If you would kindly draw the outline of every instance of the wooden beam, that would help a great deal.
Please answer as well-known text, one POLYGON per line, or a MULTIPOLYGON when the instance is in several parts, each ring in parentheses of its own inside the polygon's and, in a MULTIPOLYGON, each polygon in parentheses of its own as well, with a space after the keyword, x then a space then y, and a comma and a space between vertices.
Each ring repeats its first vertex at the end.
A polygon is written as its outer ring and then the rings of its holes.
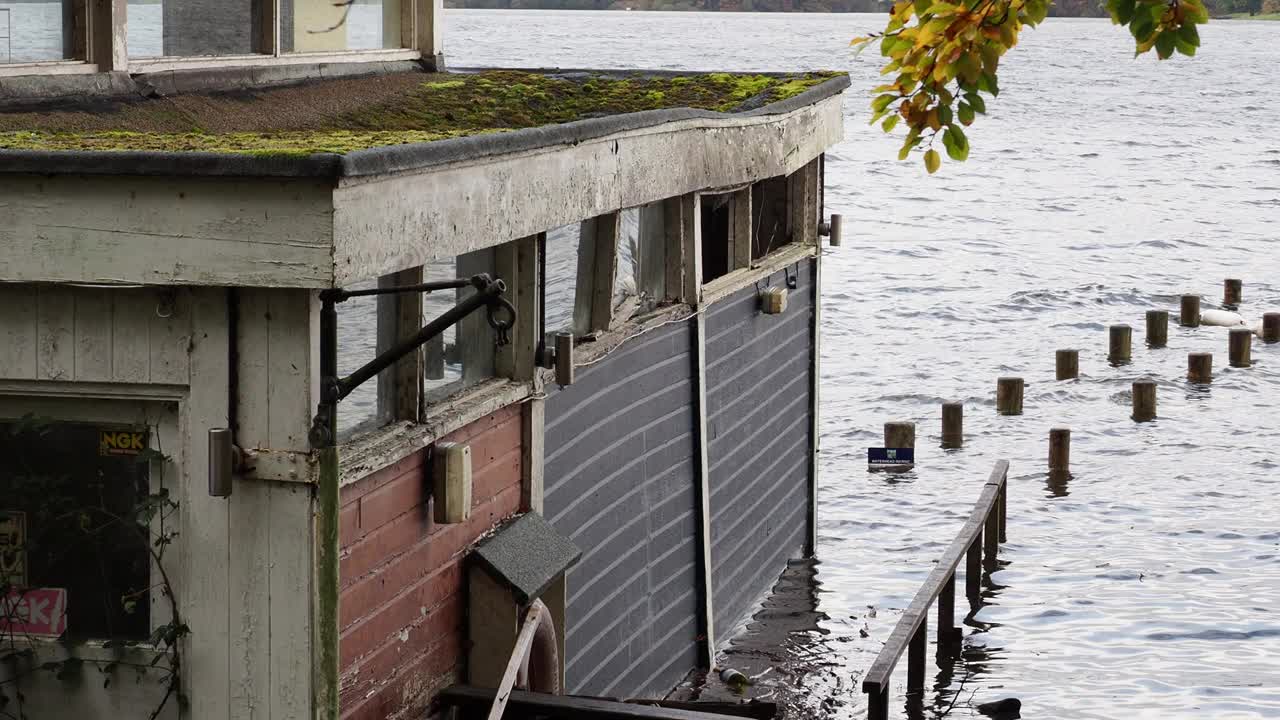
POLYGON ((595 260, 594 276, 591 297, 591 331, 608 331, 613 324, 613 292, 616 276, 617 252, 621 223, 621 211, 615 211, 595 218, 594 226, 595 260))
POLYGON ((538 398, 527 400, 522 409, 522 508, 542 514, 544 506, 545 429, 545 400, 538 398))
POLYGON ((701 197, 696 193, 688 193, 681 198, 682 250, 683 283, 681 294, 683 301, 691 305, 701 304, 702 270, 701 203, 701 197))
MULTIPOLYGON (((377 415, 380 420, 417 422, 420 417, 420 403, 423 390, 423 352, 421 347, 405 356, 391 368, 378 375, 377 415)), ((422 328, 422 294, 415 292, 378 295, 377 310, 377 353, 384 352, 400 341, 415 335, 422 328)), ((417 284, 423 281, 423 270, 421 266, 380 277, 377 286, 384 288, 417 284)))
POLYGON ((127 0, 88 0, 88 61, 97 65, 100 72, 124 71, 129 70, 126 27, 127 0))
POLYGON ((422 61, 435 64, 434 70, 443 71, 443 27, 444 13, 443 0, 402 0, 406 2, 413 2, 417 8, 415 27, 416 39, 413 47, 420 52, 422 61))
POLYGON ((683 218, 685 208, 682 195, 663 200, 663 217, 666 237, 665 256, 664 300, 680 302, 684 284, 684 262, 683 241, 685 226, 683 218))
POLYGON ((253 49, 255 53, 272 56, 278 55, 281 51, 280 38, 280 0, 253 0, 254 26, 253 49))
POLYGON ((730 231, 730 271, 750 268, 752 260, 752 251, 754 239, 752 224, 753 213, 752 208, 752 188, 749 186, 734 193, 732 201, 732 219, 730 231))

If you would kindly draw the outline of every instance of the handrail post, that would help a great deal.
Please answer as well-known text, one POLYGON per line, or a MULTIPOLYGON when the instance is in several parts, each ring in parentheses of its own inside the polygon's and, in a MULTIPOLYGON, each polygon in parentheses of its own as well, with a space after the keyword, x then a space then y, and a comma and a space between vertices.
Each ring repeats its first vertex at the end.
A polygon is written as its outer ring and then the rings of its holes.
POLYGON ((888 686, 880 691, 870 695, 869 702, 868 716, 869 720, 888 720, 888 686))
POLYGON ((982 533, 976 534, 966 556, 966 592, 972 608, 980 602, 981 592, 981 579, 982 571, 981 564, 983 544, 982 533))
POLYGON ((937 636, 938 654, 942 655, 954 640, 955 631, 954 616, 955 588, 955 573, 951 572, 938 597, 938 617, 937 636))
POLYGON ((989 565, 993 565, 997 559, 1000 531, 1000 522, 998 514, 992 513, 987 516, 984 523, 984 532, 985 536, 983 541, 984 545, 986 559, 989 565))
POLYGON ((1006 531, 1007 511, 1007 492, 1008 484, 1006 476, 1001 483, 1000 490, 998 507, 999 517, 999 540, 1002 544, 1007 541, 1006 531))
POLYGON ((921 618, 920 623, 915 633, 911 638, 908 650, 908 670, 907 691, 908 695, 923 693, 925 674, 927 646, 928 613, 926 608, 921 618))

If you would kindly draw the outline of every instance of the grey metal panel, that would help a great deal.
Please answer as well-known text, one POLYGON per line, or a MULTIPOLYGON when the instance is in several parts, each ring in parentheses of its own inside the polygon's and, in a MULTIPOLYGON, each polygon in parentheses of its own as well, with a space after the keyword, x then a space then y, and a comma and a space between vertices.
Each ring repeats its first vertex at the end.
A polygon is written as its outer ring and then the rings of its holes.
POLYGON ((581 561, 569 571, 566 616, 566 679, 568 692, 615 696, 662 696, 697 664, 698 578, 695 423, 690 324, 682 321, 635 338, 598 363, 579 369, 575 384, 563 389, 549 388, 546 409, 544 513, 553 526, 583 550, 581 561))
MULTIPOLYGON (((755 286, 742 290, 709 308, 707 318, 707 431, 711 514, 714 620, 719 640, 725 638, 747 616, 754 601, 769 589, 790 560, 803 552, 809 499, 809 455, 811 448, 811 382, 813 343, 812 261, 804 261, 792 272, 799 284, 788 292, 788 307, 782 315, 761 314, 755 286)), ((784 284, 786 274, 777 272, 770 283, 784 284)))

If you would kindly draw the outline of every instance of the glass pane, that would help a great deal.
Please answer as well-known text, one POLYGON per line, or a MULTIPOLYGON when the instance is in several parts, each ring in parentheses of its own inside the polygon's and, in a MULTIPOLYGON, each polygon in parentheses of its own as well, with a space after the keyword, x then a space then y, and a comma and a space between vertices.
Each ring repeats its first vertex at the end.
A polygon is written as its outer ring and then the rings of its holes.
POLYGON ((581 226, 578 222, 548 231, 546 239, 545 260, 546 269, 544 311, 545 327, 548 334, 563 331, 573 331, 576 290, 578 273, 581 226))
POLYGON ((127 48, 131 57, 181 57, 207 55, 241 55, 254 53, 258 28, 257 0, 128 0, 127 48))
POLYGON ((74 58, 77 44, 73 35, 76 24, 74 20, 74 0, 43 2, 0 0, 0 64, 53 61, 74 58))
POLYGON ((360 50, 402 47, 401 36, 402 5, 400 0, 358 0, 348 7, 337 6, 333 0, 281 0, 282 44, 285 52, 310 52, 360 50))
MULTIPOLYGON (((340 377, 345 377, 376 357, 377 344, 378 296, 353 297, 336 305, 337 317, 337 369, 340 377)), ((358 387, 338 404, 338 429, 340 438, 345 439, 357 430, 376 427, 378 381, 371 379, 358 387)), ((377 287, 376 280, 350 285, 349 290, 361 290, 377 287)))
MULTIPOLYGON (((436 401, 487 378, 494 377, 495 335, 488 323, 486 310, 482 307, 448 329, 440 336, 426 344, 424 354, 424 381, 426 402, 436 401)), ((492 274, 494 265, 492 248, 458 256, 456 261, 437 262, 424 267, 424 277, 428 281, 470 277, 482 273, 492 274)), ((454 307, 459 302, 476 291, 469 286, 458 290, 436 292, 425 295, 423 302, 424 324, 428 323, 454 307)))
POLYGON ((148 638, 151 628, 150 556, 148 548, 171 506, 154 505, 150 490, 149 434, 145 429, 47 421, 29 417, 0 424, 0 521, 0 634, 19 633, 34 637, 108 638, 138 640, 148 638))

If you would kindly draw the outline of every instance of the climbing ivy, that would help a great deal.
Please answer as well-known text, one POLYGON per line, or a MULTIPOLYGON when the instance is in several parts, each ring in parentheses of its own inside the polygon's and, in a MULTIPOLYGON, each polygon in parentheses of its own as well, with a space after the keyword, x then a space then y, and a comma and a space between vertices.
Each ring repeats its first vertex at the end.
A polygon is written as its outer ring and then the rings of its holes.
MULTIPOLYGON (((937 172, 942 159, 934 144, 939 138, 951 160, 962 161, 968 158, 971 146, 963 129, 987 111, 987 98, 999 96, 998 70, 1002 56, 1017 44, 1022 29, 1039 25, 1046 17, 1052 0, 899 0, 891 6, 886 30, 851 41, 860 50, 878 41, 880 53, 887 61, 880 73, 893 79, 873 89, 871 124, 879 123, 886 134, 902 123, 907 130, 898 158, 905 161, 915 149, 924 146, 923 161, 929 173, 937 172)), ((1170 58, 1175 52, 1193 56, 1201 43, 1197 26, 1208 21, 1208 13, 1202 0, 1108 0, 1107 7, 1114 23, 1128 28, 1136 42, 1136 56, 1154 50, 1160 59, 1170 58)))

